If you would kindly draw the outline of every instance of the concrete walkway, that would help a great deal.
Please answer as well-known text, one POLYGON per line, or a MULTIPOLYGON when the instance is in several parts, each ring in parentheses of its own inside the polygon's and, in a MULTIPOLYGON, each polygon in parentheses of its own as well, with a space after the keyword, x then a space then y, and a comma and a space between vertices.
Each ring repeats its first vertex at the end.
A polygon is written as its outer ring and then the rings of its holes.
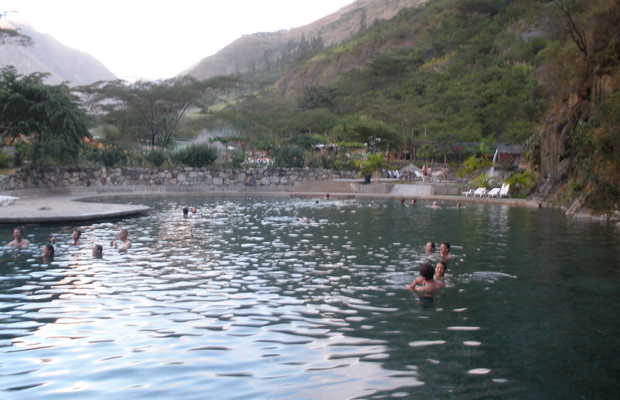
POLYGON ((86 196, 50 196, 19 198, 12 204, 0 207, 0 224, 48 223, 84 221, 131 216, 148 212, 151 208, 141 205, 131 205, 100 203, 91 203, 76 201, 86 196))

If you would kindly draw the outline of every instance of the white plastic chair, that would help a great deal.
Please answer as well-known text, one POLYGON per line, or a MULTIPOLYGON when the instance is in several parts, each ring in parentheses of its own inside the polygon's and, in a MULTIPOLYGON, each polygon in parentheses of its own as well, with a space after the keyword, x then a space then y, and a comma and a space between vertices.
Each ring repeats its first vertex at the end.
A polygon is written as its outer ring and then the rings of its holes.
POLYGON ((477 188, 474 192, 474 197, 484 197, 487 193, 487 189, 483 187, 479 187, 481 188, 477 188))
POLYGON ((469 197, 474 195, 474 189, 470 189, 464 192, 462 192, 462 195, 466 196, 464 197, 469 197))
POLYGON ((501 188, 499 193, 499 197, 501 198, 504 197, 508 197, 509 195, 510 184, 504 183, 501 188))
POLYGON ((495 198, 499 197, 499 193, 500 195, 501 188, 492 188, 487 194, 487 196, 491 198, 495 198))

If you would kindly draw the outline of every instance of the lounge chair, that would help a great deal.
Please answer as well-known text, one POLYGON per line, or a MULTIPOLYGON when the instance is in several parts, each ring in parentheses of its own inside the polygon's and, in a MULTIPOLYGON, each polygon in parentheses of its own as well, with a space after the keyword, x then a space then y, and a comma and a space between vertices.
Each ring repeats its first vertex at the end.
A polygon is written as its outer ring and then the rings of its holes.
POLYGON ((509 195, 510 184, 508 184, 504 183, 501 188, 499 194, 499 196, 500 198, 504 197, 508 197, 509 195))
POLYGON ((483 187, 479 187, 481 188, 477 188, 474 192, 474 197, 482 197, 486 196, 487 192, 487 189, 483 187))
POLYGON ((469 190, 462 192, 462 195, 466 197, 469 197, 474 195, 474 189, 469 189, 469 190))
POLYGON ((499 196, 501 189, 502 188, 492 188, 487 194, 488 197, 491 198, 495 198, 499 197, 499 196))

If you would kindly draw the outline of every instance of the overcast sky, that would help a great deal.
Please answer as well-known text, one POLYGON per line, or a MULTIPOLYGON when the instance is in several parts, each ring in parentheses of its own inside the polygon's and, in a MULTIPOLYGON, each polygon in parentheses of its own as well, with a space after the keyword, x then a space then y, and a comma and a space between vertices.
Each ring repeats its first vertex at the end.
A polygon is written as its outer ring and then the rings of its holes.
POLYGON ((103 63, 120 78, 133 80, 139 78, 150 79, 169 78, 190 67, 205 57, 214 53, 244 34, 288 29, 309 23, 329 14, 355 0, 90 0, 0 0, 0 11, 18 11, 7 15, 9 19, 27 23, 40 32, 49 34, 67 46, 89 53, 103 63))

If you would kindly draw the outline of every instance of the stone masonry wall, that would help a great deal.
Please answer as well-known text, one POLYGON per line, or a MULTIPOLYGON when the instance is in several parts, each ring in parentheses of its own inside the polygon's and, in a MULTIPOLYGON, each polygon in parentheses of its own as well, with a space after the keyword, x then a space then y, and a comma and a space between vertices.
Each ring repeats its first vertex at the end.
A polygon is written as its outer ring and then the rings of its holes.
POLYGON ((297 184, 310 181, 322 181, 340 178, 355 178, 355 172, 311 169, 246 169, 242 170, 222 169, 177 168, 171 169, 140 168, 76 168, 48 167, 35 169, 21 169, 10 175, 0 177, 0 191, 13 193, 36 190, 42 190, 64 192, 87 191, 92 192, 153 191, 271 191, 292 191, 297 184))

